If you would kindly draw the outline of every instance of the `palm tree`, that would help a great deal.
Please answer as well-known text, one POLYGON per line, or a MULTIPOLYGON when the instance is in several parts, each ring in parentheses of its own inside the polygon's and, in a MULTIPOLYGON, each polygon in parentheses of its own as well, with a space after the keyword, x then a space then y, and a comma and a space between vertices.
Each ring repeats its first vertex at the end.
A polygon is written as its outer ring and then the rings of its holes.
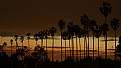
POLYGON ((105 59, 107 59, 107 32, 109 31, 108 24, 106 23, 102 23, 104 24, 100 25, 100 29, 102 30, 102 33, 104 36, 105 41, 106 39, 105 44, 105 59))
POLYGON ((28 42, 28 46, 29 48, 29 43, 30 35, 32 34, 28 33, 26 34, 27 36, 28 42))
POLYGON ((91 20, 90 23, 90 27, 89 27, 91 30, 93 34, 93 61, 94 59, 94 41, 95 29, 97 25, 97 22, 95 20, 91 20))
MULTIPOLYGON (((46 44, 46 53, 47 51, 47 43, 48 35, 50 34, 48 29, 45 30, 45 34, 46 44)), ((48 58, 46 55, 46 60, 48 58)))
MULTIPOLYGON (((105 22, 103 23, 107 23, 107 17, 111 12, 111 8, 112 8, 110 3, 106 1, 104 2, 103 3, 101 7, 99 7, 99 9, 101 13, 102 14, 103 14, 105 18, 105 22)), ((106 38, 105 47, 106 45, 105 49, 106 53, 105 51, 105 59, 107 59, 107 30, 105 36, 106 38)))
POLYGON ((22 35, 21 37, 20 40, 21 38, 22 47, 23 49, 23 45, 24 37, 22 35))
POLYGON ((78 61, 78 46, 77 41, 78 35, 80 31, 81 28, 77 25, 74 25, 74 32, 76 36, 76 58, 78 61))
POLYGON ((18 44, 17 39, 18 41, 18 35, 15 35, 14 38, 16 42, 16 49, 17 51, 18 44))
POLYGON ((41 46, 43 46, 43 40, 45 35, 45 31, 40 31, 38 34, 38 36, 41 40, 41 46))
POLYGON ((11 44, 11 56, 12 54, 12 50, 13 40, 12 39, 10 40, 11 44))
POLYGON ((36 45, 37 47, 38 35, 36 32, 34 35, 34 38, 36 42, 36 45))
POLYGON ((80 39, 82 35, 81 28, 80 28, 78 32, 79 43, 80 49, 80 61, 81 59, 81 46, 80 39))
MULTIPOLYGON (((62 32, 65 27, 65 22, 62 20, 59 21, 57 27, 58 25, 61 31, 60 35, 61 33, 62 35, 62 32)), ((62 36, 61 38, 61 63, 62 61, 62 36)))
MULTIPOLYGON (((90 24, 90 20, 88 16, 85 14, 84 13, 81 17, 80 22, 81 20, 81 26, 82 24, 84 29, 85 35, 85 41, 84 42, 86 41, 86 37, 88 37, 88 55, 87 52, 87 45, 86 48, 86 54, 89 58, 89 32, 90 32, 89 28, 90 24)), ((84 45, 85 45, 86 44, 84 44, 84 45)))
MULTIPOLYGON (((119 19, 113 18, 110 23, 110 24, 114 31, 115 37, 115 52, 116 50, 116 32, 118 27, 119 29, 119 19)), ((115 54, 115 58, 114 58, 116 61, 116 52, 115 54)))
POLYGON ((66 31, 65 30, 62 34, 62 39, 65 40, 65 61, 66 59, 66 41, 68 38, 68 32, 66 31))
POLYGON ((98 38, 98 58, 99 56, 99 38, 102 32, 102 31, 99 27, 98 25, 95 30, 95 37, 98 38))
POLYGON ((73 39, 74 33, 74 27, 73 22, 69 22, 69 24, 67 28, 70 35, 72 39, 72 60, 74 60, 74 43, 73 39))
POLYGON ((56 32, 57 31, 55 27, 51 27, 49 31, 50 31, 50 35, 52 36, 53 43, 52 41, 52 63, 53 61, 54 57, 53 59, 54 55, 53 57, 54 53, 54 36, 56 32))

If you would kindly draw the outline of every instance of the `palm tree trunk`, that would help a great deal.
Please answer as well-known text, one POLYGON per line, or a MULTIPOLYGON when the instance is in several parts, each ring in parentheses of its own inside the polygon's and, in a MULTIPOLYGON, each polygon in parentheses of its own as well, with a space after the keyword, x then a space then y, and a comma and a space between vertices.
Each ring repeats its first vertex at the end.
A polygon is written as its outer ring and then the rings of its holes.
POLYGON ((12 55, 12 42, 11 44, 11 57, 12 55))
POLYGON ((85 46, 86 36, 84 39, 84 59, 86 54, 85 53, 85 46))
POLYGON ((98 58, 99 56, 99 37, 98 39, 98 58))
POLYGON ((78 61, 78 50, 77 39, 77 35, 76 37, 76 58, 78 61))
POLYGON ((36 47, 37 45, 37 40, 36 42, 36 47))
MULTIPOLYGON (((106 36, 105 47, 105 58, 107 61, 107 30, 106 32, 106 36)), ((105 23, 107 23, 107 17, 105 17, 105 23)))
POLYGON ((65 41, 65 61, 66 59, 66 39, 65 41))
POLYGON ((52 42, 52 61, 53 63, 54 55, 54 37, 52 37, 53 41, 52 42))
POLYGON ((94 59, 94 31, 93 33, 93 61, 94 59))
POLYGON ((71 57, 71 48, 70 44, 70 40, 69 38, 69 42, 70 54, 70 59, 71 57))
MULTIPOLYGON (((116 29, 115 31, 115 52, 116 50, 116 29)), ((114 60, 116 60, 116 52, 115 55, 114 60)))
POLYGON ((80 39, 79 37, 79 41, 80 51, 80 61, 81 59, 81 48, 80 39))
POLYGON ((72 37, 72 58, 74 61, 74 47, 73 36, 72 37))
POLYGON ((29 46, 29 38, 28 40, 28 48, 29 46))
POLYGON ((62 29, 61 31, 61 63, 62 61, 62 29))
MULTIPOLYGON (((46 53, 47 51, 47 37, 46 39, 46 53)), ((46 58, 47 60, 47 55, 46 58)))
POLYGON ((89 56, 89 34, 88 36, 88 58, 89 56))

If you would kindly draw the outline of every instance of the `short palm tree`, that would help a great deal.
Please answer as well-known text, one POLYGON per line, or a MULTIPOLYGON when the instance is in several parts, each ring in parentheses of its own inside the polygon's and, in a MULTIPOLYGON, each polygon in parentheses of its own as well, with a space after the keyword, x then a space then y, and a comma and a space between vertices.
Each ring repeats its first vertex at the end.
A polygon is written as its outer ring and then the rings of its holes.
POLYGON ((38 35, 36 32, 34 35, 34 38, 36 42, 36 45, 37 47, 38 35))
POLYGON ((24 37, 22 35, 21 37, 20 40, 21 38, 22 47, 23 49, 23 45, 24 37))
MULTIPOLYGON (((119 27, 119 19, 113 18, 110 23, 110 24, 114 31, 115 37, 115 52, 116 50, 116 32, 119 27)), ((114 58, 116 61, 116 55, 115 53, 115 58, 114 58)))
POLYGON ((11 54, 12 56, 12 51, 13 39, 10 40, 11 44, 11 54))
POLYGON ((18 41, 18 35, 15 35, 14 38, 16 42, 16 49, 17 51, 18 44, 17 39, 18 41))
MULTIPOLYGON (((57 26, 59 26, 59 28, 61 31, 60 35, 61 35, 63 30, 65 27, 65 22, 62 20, 59 21, 57 26)), ((61 63, 62 61, 62 36, 61 38, 61 63)))
POLYGON ((41 40, 41 46, 43 46, 43 40, 45 36, 45 31, 40 31, 38 34, 38 36, 41 40))
POLYGON ((52 36, 52 41, 53 39, 52 46, 52 61, 53 63, 54 55, 54 36, 56 32, 57 31, 55 27, 51 27, 49 31, 51 36, 52 36))

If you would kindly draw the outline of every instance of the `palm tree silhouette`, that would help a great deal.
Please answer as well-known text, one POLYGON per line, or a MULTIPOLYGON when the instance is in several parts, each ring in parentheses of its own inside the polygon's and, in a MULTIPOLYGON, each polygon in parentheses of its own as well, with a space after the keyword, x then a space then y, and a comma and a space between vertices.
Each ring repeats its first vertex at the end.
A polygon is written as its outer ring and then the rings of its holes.
POLYGON ((76 36, 76 58, 78 61, 78 47, 77 40, 80 29, 81 28, 77 25, 74 25, 74 32, 76 36))
POLYGON ((12 39, 10 40, 11 44, 11 56, 12 54, 12 50, 13 40, 12 39))
POLYGON ((27 36, 28 42, 28 46, 29 48, 29 43, 30 35, 32 34, 28 33, 26 34, 27 36))
POLYGON ((68 33, 69 32, 66 31, 62 32, 62 39, 65 40, 65 61, 66 59, 66 41, 68 38, 68 33))
POLYGON ((95 30, 95 37, 98 38, 98 59, 99 57, 99 38, 102 33, 102 29, 101 31, 100 26, 97 26, 95 30))
POLYGON ((82 35, 81 29, 82 31, 81 27, 78 32, 79 43, 80 49, 80 61, 81 59, 81 44, 80 39, 82 35))
MULTIPOLYGON (((46 53, 47 51, 47 44, 48 46, 47 42, 48 36, 50 34, 48 29, 45 30, 45 34, 46 44, 46 53)), ((49 56, 46 56, 46 60, 48 57, 49 56)))
MULTIPOLYGON (((58 25, 61 31, 60 35, 61 33, 62 35, 62 32, 65 27, 65 22, 62 20, 59 21, 57 27, 58 25)), ((61 38, 61 63, 62 61, 62 36, 61 38)))
POLYGON ((68 31, 72 39, 72 60, 74 60, 74 43, 73 39, 74 33, 74 27, 73 22, 69 22, 69 24, 67 28, 68 28, 68 31))
POLYGON ((41 40, 41 46, 43 46, 43 40, 45 36, 45 31, 40 31, 38 34, 38 36, 41 40))
MULTIPOLYGON (((119 27, 119 19, 113 18, 110 23, 110 24, 114 31, 115 37, 115 52, 116 50, 116 32, 119 27)), ((114 59, 116 60, 116 52, 115 55, 114 59)))
POLYGON ((90 29, 89 28, 90 24, 90 20, 88 16, 85 14, 84 13, 81 17, 80 22, 81 20, 81 26, 82 24, 85 31, 85 40, 86 42, 86 37, 88 37, 88 54, 87 51, 87 45, 86 48, 86 54, 89 58, 89 35, 90 29))
POLYGON ((93 61, 94 59, 94 41, 95 29, 97 25, 97 22, 95 20, 91 20, 90 23, 90 28, 93 34, 93 61))
POLYGON ((21 37, 20 40, 21 38, 22 47, 23 49, 23 45, 24 37, 22 35, 21 37))
POLYGON ((107 59, 107 32, 109 31, 108 24, 106 23, 102 23, 104 24, 100 25, 100 29, 102 30, 102 33, 104 36, 105 41, 106 39, 105 44, 105 59, 107 59))
POLYGON ((16 42, 16 49, 17 51, 18 44, 17 39, 18 41, 18 35, 15 35, 14 38, 16 42))
POLYGON ((57 31, 55 27, 51 27, 49 31, 51 36, 52 36, 52 41, 53 39, 52 46, 52 61, 53 63, 54 55, 53 57, 54 53, 54 36, 56 32, 57 31))
POLYGON ((34 35, 34 38, 36 42, 36 45, 37 47, 38 35, 36 32, 34 35))
MULTIPOLYGON (((103 14, 105 18, 105 22, 103 23, 107 23, 107 17, 111 12, 111 8, 112 8, 110 3, 106 1, 104 2, 103 3, 101 7, 99 7, 99 9, 101 13, 102 14, 103 14)), ((106 38, 105 47, 106 45, 105 49, 106 53, 105 51, 105 59, 107 59, 107 30, 105 36, 106 38)))

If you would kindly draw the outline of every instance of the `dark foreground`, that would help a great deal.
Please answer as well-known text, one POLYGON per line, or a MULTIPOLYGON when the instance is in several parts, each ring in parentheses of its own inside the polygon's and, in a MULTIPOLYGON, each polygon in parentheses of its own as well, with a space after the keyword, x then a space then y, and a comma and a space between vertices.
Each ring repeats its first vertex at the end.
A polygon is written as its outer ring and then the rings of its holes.
POLYGON ((121 61, 115 61, 110 59, 106 60, 101 58, 98 58, 94 60, 91 58, 86 58, 79 61, 73 61, 70 59, 64 60, 66 61, 60 62, 56 61, 52 62, 48 60, 42 60, 35 58, 30 57, 19 60, 21 59, 19 59, 14 55, 10 57, 9 57, 6 55, 2 56, 0 56, 0 68, 121 68, 121 61))

